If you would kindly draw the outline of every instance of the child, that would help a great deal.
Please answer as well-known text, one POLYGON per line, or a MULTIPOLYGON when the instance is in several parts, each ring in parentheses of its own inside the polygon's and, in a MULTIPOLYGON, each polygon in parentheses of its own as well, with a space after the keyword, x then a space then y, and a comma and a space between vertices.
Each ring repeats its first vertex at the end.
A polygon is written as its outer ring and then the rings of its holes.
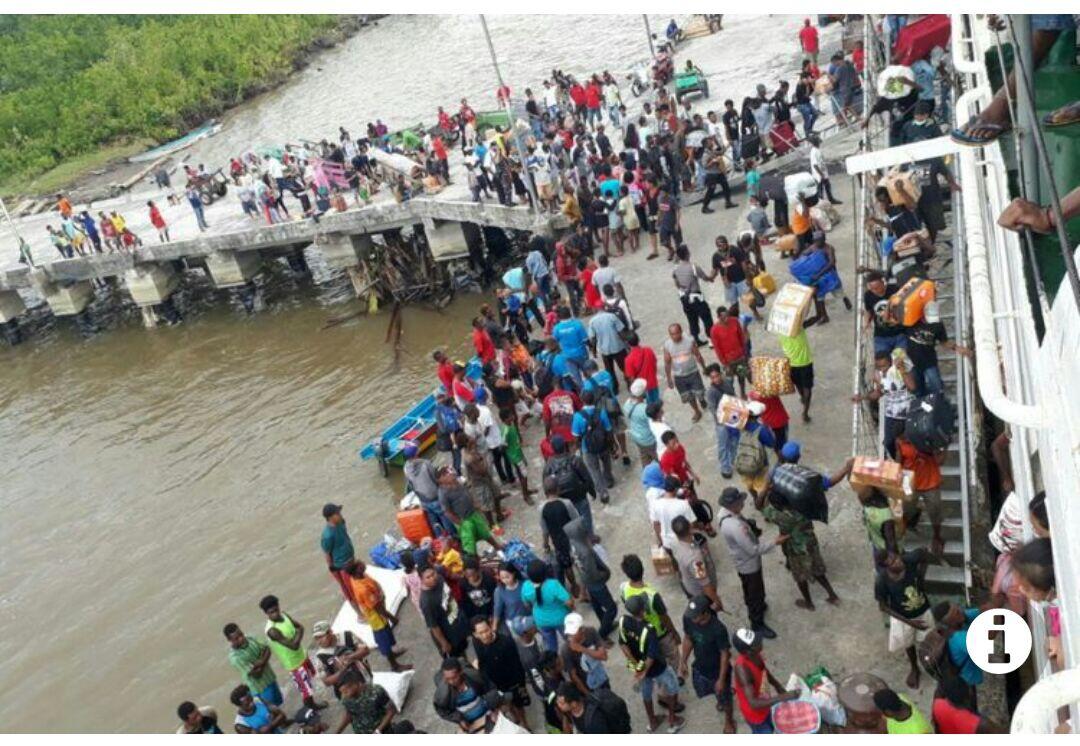
POLYGON ((414 552, 410 549, 402 552, 400 556, 400 560, 404 574, 403 580, 409 595, 410 600, 419 612, 421 611, 420 606, 421 583, 419 575, 417 571, 414 552))
POLYGON ((475 505, 483 514, 494 530, 498 529, 498 521, 506 518, 501 508, 502 493, 493 478, 488 457, 478 438, 468 440, 464 453, 464 465, 470 493, 475 505))
POLYGON ((527 505, 535 505, 532 496, 537 490, 529 490, 527 482, 527 469, 528 465, 522 448, 521 439, 516 413, 512 407, 504 407, 499 410, 499 415, 502 422, 501 429, 502 436, 505 443, 506 455, 517 478, 521 488, 523 499, 527 505))

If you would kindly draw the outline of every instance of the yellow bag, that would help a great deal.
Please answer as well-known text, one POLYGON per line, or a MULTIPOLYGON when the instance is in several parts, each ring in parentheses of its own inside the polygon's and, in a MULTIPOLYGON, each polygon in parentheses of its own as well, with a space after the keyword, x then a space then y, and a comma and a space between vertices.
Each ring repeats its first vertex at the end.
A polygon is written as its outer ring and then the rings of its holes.
POLYGON ((764 295, 770 295, 776 291, 776 283, 773 277, 768 272, 762 271, 757 274, 753 279, 753 284, 756 289, 764 295))

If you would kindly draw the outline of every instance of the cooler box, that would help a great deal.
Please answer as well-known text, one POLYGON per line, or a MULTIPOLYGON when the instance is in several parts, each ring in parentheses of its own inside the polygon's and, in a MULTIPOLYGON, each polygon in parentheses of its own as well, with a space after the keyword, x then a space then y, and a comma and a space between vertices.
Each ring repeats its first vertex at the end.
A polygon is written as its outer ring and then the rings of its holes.
POLYGON ((773 333, 791 337, 796 335, 801 331, 803 318, 814 297, 814 288, 796 283, 787 283, 779 291, 772 307, 767 325, 767 330, 773 333))
POLYGON ((889 298, 888 305, 888 315, 895 322, 908 327, 918 324, 923 319, 925 306, 936 298, 936 288, 933 281, 925 278, 916 276, 907 281, 900 289, 889 298))
POLYGON ((908 24, 898 32, 893 47, 894 61, 900 64, 909 65, 918 60, 927 57, 935 46, 947 49, 951 33, 951 24, 949 14, 931 14, 908 24))
POLYGON ((426 515, 422 508, 414 508, 397 512, 397 522, 404 538, 418 546, 424 538, 433 538, 433 533, 428 522, 426 515))

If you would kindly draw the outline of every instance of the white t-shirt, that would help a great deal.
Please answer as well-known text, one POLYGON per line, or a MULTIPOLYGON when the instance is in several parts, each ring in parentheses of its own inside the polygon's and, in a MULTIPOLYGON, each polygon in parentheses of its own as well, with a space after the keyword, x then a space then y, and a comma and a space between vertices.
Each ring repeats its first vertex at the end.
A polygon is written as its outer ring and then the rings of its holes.
POLYGON ((615 268, 609 266, 607 267, 601 267, 595 270, 592 277, 592 281, 597 289, 602 290, 603 286, 609 284, 614 287, 622 281, 615 268))
POLYGON ((828 173, 820 147, 812 146, 809 154, 810 172, 816 181, 820 183, 822 179, 821 173, 827 177, 828 173))
POLYGON ((655 421, 650 419, 649 424, 650 429, 656 441, 657 455, 658 458, 662 456, 666 450, 666 446, 663 444, 662 435, 667 432, 673 429, 662 421, 655 421))
POLYGON ((284 174, 284 167, 282 163, 275 158, 270 158, 267 165, 267 170, 270 176, 275 179, 283 178, 284 174))
POLYGON ((544 95, 545 104, 548 108, 557 106, 558 102, 557 93, 557 89, 553 86, 546 89, 544 95))
POLYGON ((678 540, 670 525, 676 516, 682 516, 692 523, 696 520, 692 509, 687 501, 681 499, 668 497, 660 497, 653 502, 650 512, 650 520, 659 524, 660 529, 661 545, 670 550, 678 540))
POLYGON ((474 439, 483 437, 488 449, 492 449, 500 447, 504 444, 499 426, 495 422, 490 410, 486 405, 477 405, 479 416, 477 422, 473 423, 466 419, 463 429, 467 436, 474 439))

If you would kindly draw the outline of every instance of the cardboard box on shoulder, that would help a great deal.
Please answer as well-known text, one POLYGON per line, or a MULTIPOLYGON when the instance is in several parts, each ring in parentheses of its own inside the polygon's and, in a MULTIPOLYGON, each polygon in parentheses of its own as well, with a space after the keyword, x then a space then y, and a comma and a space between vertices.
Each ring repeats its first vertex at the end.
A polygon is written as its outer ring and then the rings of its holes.
POLYGON ((856 456, 852 470, 850 482, 856 486, 862 485, 880 488, 897 488, 902 486, 903 476, 902 466, 897 462, 891 460, 874 457, 856 456))
POLYGON ((801 331, 804 316, 814 297, 814 288, 796 283, 787 283, 779 290, 772 307, 767 325, 768 331, 790 337, 796 335, 801 331))

